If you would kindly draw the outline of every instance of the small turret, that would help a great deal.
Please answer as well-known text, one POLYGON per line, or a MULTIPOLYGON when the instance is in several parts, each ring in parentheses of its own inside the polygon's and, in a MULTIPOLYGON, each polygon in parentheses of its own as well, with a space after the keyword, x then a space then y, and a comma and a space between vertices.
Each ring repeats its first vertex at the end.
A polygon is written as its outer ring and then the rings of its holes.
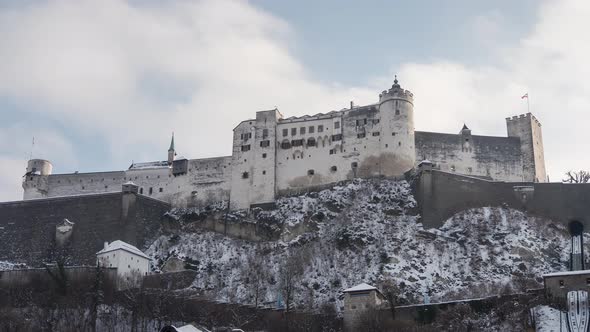
POLYGON ((30 159, 27 164, 26 175, 43 175, 41 176, 51 175, 52 171, 52 165, 49 161, 41 159, 30 159))
POLYGON ((172 133, 172 136, 170 146, 168 150, 168 157, 167 161, 170 166, 173 162, 176 155, 174 144, 174 133, 172 133))
POLYGON ((464 124, 460 132, 461 135, 466 136, 471 136, 471 130, 465 125, 467 124, 464 124))

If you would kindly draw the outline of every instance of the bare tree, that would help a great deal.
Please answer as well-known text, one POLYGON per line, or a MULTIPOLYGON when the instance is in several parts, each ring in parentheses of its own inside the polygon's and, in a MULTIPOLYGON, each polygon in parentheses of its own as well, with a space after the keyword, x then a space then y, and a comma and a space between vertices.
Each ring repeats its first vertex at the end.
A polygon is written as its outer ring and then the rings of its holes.
POLYGON ((292 302, 299 282, 304 272, 304 255, 299 251, 289 254, 279 269, 279 286, 285 303, 286 313, 290 311, 292 302))
POLYGON ((566 178, 562 180, 565 183, 586 183, 590 182, 590 172, 582 170, 578 171, 570 171, 566 172, 566 178))
POLYGON ((254 300, 255 307, 257 307, 261 301, 266 291, 265 286, 266 281, 268 277, 267 269, 265 265, 264 258, 261 254, 261 250, 257 248, 253 255, 248 257, 248 262, 246 270, 247 280, 251 294, 254 300))
POLYGON ((382 281, 379 286, 382 293, 388 302, 391 314, 391 318, 395 320, 395 307, 398 303, 400 292, 399 286, 397 284, 391 277, 388 277, 382 281))

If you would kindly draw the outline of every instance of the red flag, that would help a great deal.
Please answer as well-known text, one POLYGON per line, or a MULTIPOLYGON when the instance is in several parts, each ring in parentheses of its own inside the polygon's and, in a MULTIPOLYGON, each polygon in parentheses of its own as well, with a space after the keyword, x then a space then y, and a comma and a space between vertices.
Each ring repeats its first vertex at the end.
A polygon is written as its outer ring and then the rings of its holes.
POLYGON ((526 99, 524 98, 528 99, 528 93, 527 93, 520 98, 522 99, 526 99))

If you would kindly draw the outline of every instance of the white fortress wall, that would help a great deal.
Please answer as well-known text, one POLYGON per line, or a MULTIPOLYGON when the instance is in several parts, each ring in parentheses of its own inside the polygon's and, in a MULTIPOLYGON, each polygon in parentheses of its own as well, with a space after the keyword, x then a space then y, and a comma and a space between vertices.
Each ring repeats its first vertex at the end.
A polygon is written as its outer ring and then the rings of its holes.
POLYGON ((297 192, 303 189, 335 182, 345 179, 348 171, 341 162, 343 151, 342 126, 342 112, 334 112, 332 113, 309 117, 292 118, 281 121, 277 127, 276 178, 277 193, 282 194, 287 194, 291 192, 297 192))
POLYGON ((231 157, 218 157, 220 158, 194 159, 188 161, 189 168, 185 174, 174 176, 169 166, 145 166, 124 171, 85 173, 57 174, 44 176, 27 175, 24 185, 24 199, 28 199, 120 191, 123 183, 131 181, 139 186, 139 193, 169 202, 180 207, 203 205, 229 199, 229 187, 231 171, 231 157))
POLYGON ((180 157, 168 164, 175 155, 173 138, 168 153, 169 160, 134 164, 127 171, 51 175, 52 167, 49 161, 38 159, 30 160, 23 183, 24 199, 119 191, 123 183, 131 181, 138 185, 140 194, 167 201, 178 207, 200 206, 228 200, 232 210, 273 203, 277 196, 301 192, 357 177, 401 177, 419 162, 426 159, 435 163, 440 170, 504 181, 545 181, 545 171, 541 127, 536 118, 529 114, 507 119, 508 137, 493 137, 472 135, 466 125, 458 135, 421 132, 414 132, 413 94, 399 85, 396 79, 390 89, 381 92, 378 103, 359 107, 351 105, 348 109, 310 116, 284 118, 277 109, 256 112, 256 118, 243 121, 234 128, 232 156, 189 160, 180 157))

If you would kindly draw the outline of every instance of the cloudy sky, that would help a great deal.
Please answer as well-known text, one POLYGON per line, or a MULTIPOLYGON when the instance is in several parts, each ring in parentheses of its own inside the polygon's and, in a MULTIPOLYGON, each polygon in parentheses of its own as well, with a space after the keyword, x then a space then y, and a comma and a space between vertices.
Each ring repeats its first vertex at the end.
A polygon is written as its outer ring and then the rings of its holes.
POLYGON ((566 169, 590 169, 588 148, 590 109, 590 35, 590 3, 586 0, 557 1, 513 0, 480 1, 460 0, 378 1, 311 0, 289 1, 265 0, 240 1, 208 0, 181 1, 131 0, 0 0, 0 201, 21 199, 20 183, 31 148, 31 140, 35 137, 34 157, 51 160, 57 173, 126 169, 132 161, 165 160, 171 132, 175 131, 177 151, 190 159, 231 154, 231 129, 240 121, 254 116, 255 111, 278 107, 286 117, 342 109, 353 99, 357 104, 376 102, 379 92, 391 85, 395 73, 404 87, 415 93, 416 129, 456 133, 464 122, 478 135, 506 135, 505 117, 526 112, 526 104, 519 97, 528 91, 531 110, 542 123, 547 164, 551 180, 559 180, 566 169))

